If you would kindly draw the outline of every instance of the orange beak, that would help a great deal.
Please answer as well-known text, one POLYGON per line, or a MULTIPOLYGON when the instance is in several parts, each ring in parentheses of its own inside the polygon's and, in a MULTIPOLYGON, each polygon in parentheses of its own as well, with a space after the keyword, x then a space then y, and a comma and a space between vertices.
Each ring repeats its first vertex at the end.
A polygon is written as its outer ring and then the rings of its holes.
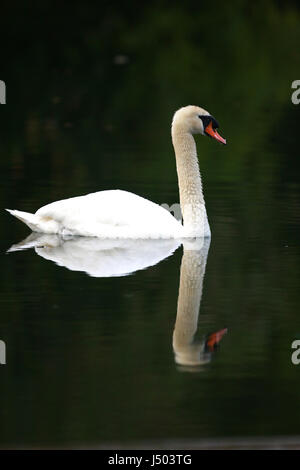
POLYGON ((212 121, 210 121, 210 122, 205 129, 205 132, 212 137, 218 141, 224 144, 226 144, 226 139, 222 138, 218 133, 217 131, 212 128, 212 121))
POLYGON ((213 352, 215 348, 221 340, 223 336, 227 333, 227 328, 225 328, 209 335, 209 336, 206 342, 207 347, 210 352, 213 352))

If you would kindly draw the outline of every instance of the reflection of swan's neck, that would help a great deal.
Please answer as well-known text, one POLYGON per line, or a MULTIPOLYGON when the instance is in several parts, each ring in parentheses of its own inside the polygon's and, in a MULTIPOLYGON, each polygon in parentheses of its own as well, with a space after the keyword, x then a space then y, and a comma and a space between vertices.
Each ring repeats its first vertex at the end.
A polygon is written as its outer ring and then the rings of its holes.
POLYGON ((176 321, 173 336, 173 347, 175 354, 177 364, 194 365, 203 362, 200 357, 203 349, 203 345, 199 343, 193 343, 194 337, 197 327, 199 311, 202 294, 203 280, 205 272, 206 263, 209 246, 209 241, 205 240, 202 250, 190 250, 185 249, 182 259, 180 274, 180 280, 176 321))
MULTIPOLYGON (((196 146, 193 136, 190 133, 181 131, 180 127, 173 123, 172 132, 172 140, 175 152, 180 198, 180 203, 182 212, 184 219, 184 227, 192 231, 194 227, 204 226, 204 216, 206 219, 205 205, 202 188, 202 184, 197 155, 196 146)), ((195 235, 199 236, 202 234, 197 234, 195 235)))

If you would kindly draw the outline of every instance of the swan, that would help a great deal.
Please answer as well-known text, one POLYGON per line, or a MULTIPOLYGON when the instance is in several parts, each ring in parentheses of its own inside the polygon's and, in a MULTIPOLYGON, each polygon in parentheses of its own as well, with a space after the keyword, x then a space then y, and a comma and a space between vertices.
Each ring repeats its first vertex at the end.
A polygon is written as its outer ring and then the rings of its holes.
POLYGON ((183 225, 164 208, 146 199, 132 193, 121 190, 106 190, 54 202, 42 207, 34 214, 17 210, 5 209, 11 214, 26 224, 32 231, 48 234, 58 234, 64 236, 89 236, 103 238, 124 238, 128 239, 157 238, 210 237, 210 229, 207 217, 195 144, 193 134, 207 135, 224 144, 227 142, 217 132, 218 124, 214 117, 205 110, 197 106, 188 105, 176 111, 173 117, 171 135, 175 153, 178 178, 181 209, 184 221, 183 225))

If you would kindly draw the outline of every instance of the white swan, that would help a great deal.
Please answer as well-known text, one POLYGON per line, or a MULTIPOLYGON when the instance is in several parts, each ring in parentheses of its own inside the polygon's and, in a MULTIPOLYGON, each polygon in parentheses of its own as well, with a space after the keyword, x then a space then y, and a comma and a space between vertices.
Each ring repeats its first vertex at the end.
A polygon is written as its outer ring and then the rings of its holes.
POLYGON ((195 142, 192 134, 209 135, 225 145, 226 141, 217 132, 218 123, 206 110, 196 106, 186 106, 175 113, 172 124, 172 140, 175 152, 179 186, 181 210, 184 218, 184 226, 179 222, 164 208, 132 193, 120 190, 108 190, 54 202, 42 207, 34 214, 13 210, 5 209, 13 215, 29 226, 33 231, 50 234, 90 236, 104 238, 129 238, 133 239, 150 238, 210 237, 210 230, 207 218, 195 142))

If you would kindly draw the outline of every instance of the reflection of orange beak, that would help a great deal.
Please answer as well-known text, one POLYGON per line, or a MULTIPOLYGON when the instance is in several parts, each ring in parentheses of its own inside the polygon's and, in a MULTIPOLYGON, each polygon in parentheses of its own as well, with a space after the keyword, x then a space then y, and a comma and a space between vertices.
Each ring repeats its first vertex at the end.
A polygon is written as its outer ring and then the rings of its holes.
POLYGON ((227 328, 225 328, 209 335, 208 340, 207 338, 206 345, 207 347, 210 352, 213 352, 218 344, 221 340, 223 336, 227 333, 227 328))
POLYGON ((222 138, 218 133, 217 131, 212 128, 212 121, 210 121, 210 122, 205 129, 205 132, 215 139, 224 144, 226 144, 226 139, 222 138))

